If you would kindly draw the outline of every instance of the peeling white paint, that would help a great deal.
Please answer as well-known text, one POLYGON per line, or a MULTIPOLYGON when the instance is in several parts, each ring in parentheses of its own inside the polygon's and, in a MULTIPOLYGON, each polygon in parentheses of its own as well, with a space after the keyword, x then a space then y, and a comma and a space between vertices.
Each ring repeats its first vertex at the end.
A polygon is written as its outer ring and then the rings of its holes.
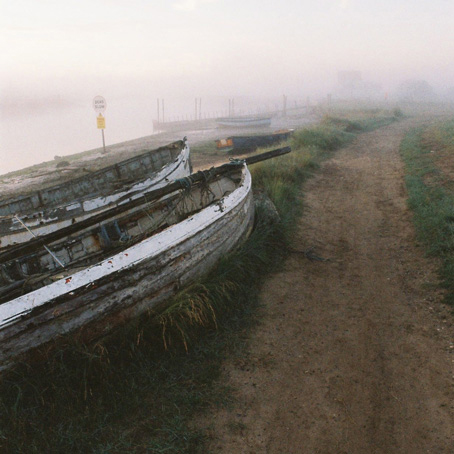
POLYGON ((81 203, 75 203, 71 205, 68 205, 66 208, 67 211, 71 211, 77 209, 81 207, 81 203))

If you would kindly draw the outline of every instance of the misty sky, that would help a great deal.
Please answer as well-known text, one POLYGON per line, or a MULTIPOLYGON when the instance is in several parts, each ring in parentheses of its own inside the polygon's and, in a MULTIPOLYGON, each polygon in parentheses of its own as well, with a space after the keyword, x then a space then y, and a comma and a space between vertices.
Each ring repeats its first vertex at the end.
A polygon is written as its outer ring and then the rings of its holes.
POLYGON ((163 95, 190 91, 191 95, 204 94, 263 94, 269 91, 295 93, 305 87, 327 90, 335 82, 338 70, 362 70, 364 78, 391 86, 406 78, 424 78, 436 87, 454 85, 454 1, 448 0, 286 0, 280 1, 259 0, 1 0, 0 29, 0 57, 1 61, 0 86, 3 96, 26 94, 43 91, 71 94, 97 93, 100 89, 132 91, 152 86, 154 91, 163 95))
POLYGON ((152 119, 156 117, 156 98, 166 99, 166 117, 193 114, 194 97, 203 97, 203 112, 218 116, 218 110, 227 109, 229 98, 235 98, 236 114, 242 101, 245 109, 260 109, 259 102, 277 106, 285 93, 290 101, 323 99, 336 88, 338 71, 361 71, 364 81, 380 87, 379 93, 390 94, 406 79, 424 79, 441 95, 454 85, 454 0, 447 0, 229 0, 0 0, 0 174, 60 156, 100 147, 100 135, 91 103, 96 94, 107 98, 107 145, 153 134, 152 119))

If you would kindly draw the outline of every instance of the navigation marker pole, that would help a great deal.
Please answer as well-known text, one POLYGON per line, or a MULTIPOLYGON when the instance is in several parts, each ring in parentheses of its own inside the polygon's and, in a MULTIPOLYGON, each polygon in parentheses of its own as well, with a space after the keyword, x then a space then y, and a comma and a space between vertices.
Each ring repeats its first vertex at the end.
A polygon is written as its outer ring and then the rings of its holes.
POLYGON ((104 133, 104 129, 102 129, 102 133, 103 147, 103 152, 106 153, 105 140, 104 133))

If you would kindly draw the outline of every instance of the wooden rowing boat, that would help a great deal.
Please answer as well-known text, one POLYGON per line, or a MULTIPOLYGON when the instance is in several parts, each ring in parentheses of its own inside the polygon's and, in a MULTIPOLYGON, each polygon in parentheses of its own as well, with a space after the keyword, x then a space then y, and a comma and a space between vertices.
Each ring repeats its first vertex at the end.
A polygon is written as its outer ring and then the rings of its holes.
POLYGON ((88 218, 111 207, 138 197, 149 189, 163 187, 173 180, 187 176, 191 173, 190 152, 186 139, 149 151, 123 161, 69 181, 24 194, 17 197, 0 199, 0 250, 10 245, 27 242, 34 236, 44 235, 88 218))
MULTIPOLYGON (((242 241, 251 229, 254 216, 251 176, 245 161, 238 161, 192 175, 161 188, 145 193, 140 197, 80 222, 26 243, 8 248, 0 254, 0 369, 5 368, 17 358, 38 346, 69 335, 88 341, 103 337, 116 327, 139 315, 156 307, 181 288, 210 270, 218 260, 242 241)), ((267 153, 269 157, 291 151, 287 148, 267 153)), ((251 163, 261 160, 261 156, 249 158, 251 163)))

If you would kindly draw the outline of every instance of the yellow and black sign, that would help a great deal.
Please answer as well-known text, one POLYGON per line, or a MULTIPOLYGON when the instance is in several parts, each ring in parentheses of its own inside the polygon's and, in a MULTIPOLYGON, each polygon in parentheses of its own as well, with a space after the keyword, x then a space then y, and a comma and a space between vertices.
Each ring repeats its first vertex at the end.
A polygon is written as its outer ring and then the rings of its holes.
POLYGON ((105 117, 100 113, 97 118, 97 128, 100 129, 104 129, 106 128, 105 123, 105 117))

